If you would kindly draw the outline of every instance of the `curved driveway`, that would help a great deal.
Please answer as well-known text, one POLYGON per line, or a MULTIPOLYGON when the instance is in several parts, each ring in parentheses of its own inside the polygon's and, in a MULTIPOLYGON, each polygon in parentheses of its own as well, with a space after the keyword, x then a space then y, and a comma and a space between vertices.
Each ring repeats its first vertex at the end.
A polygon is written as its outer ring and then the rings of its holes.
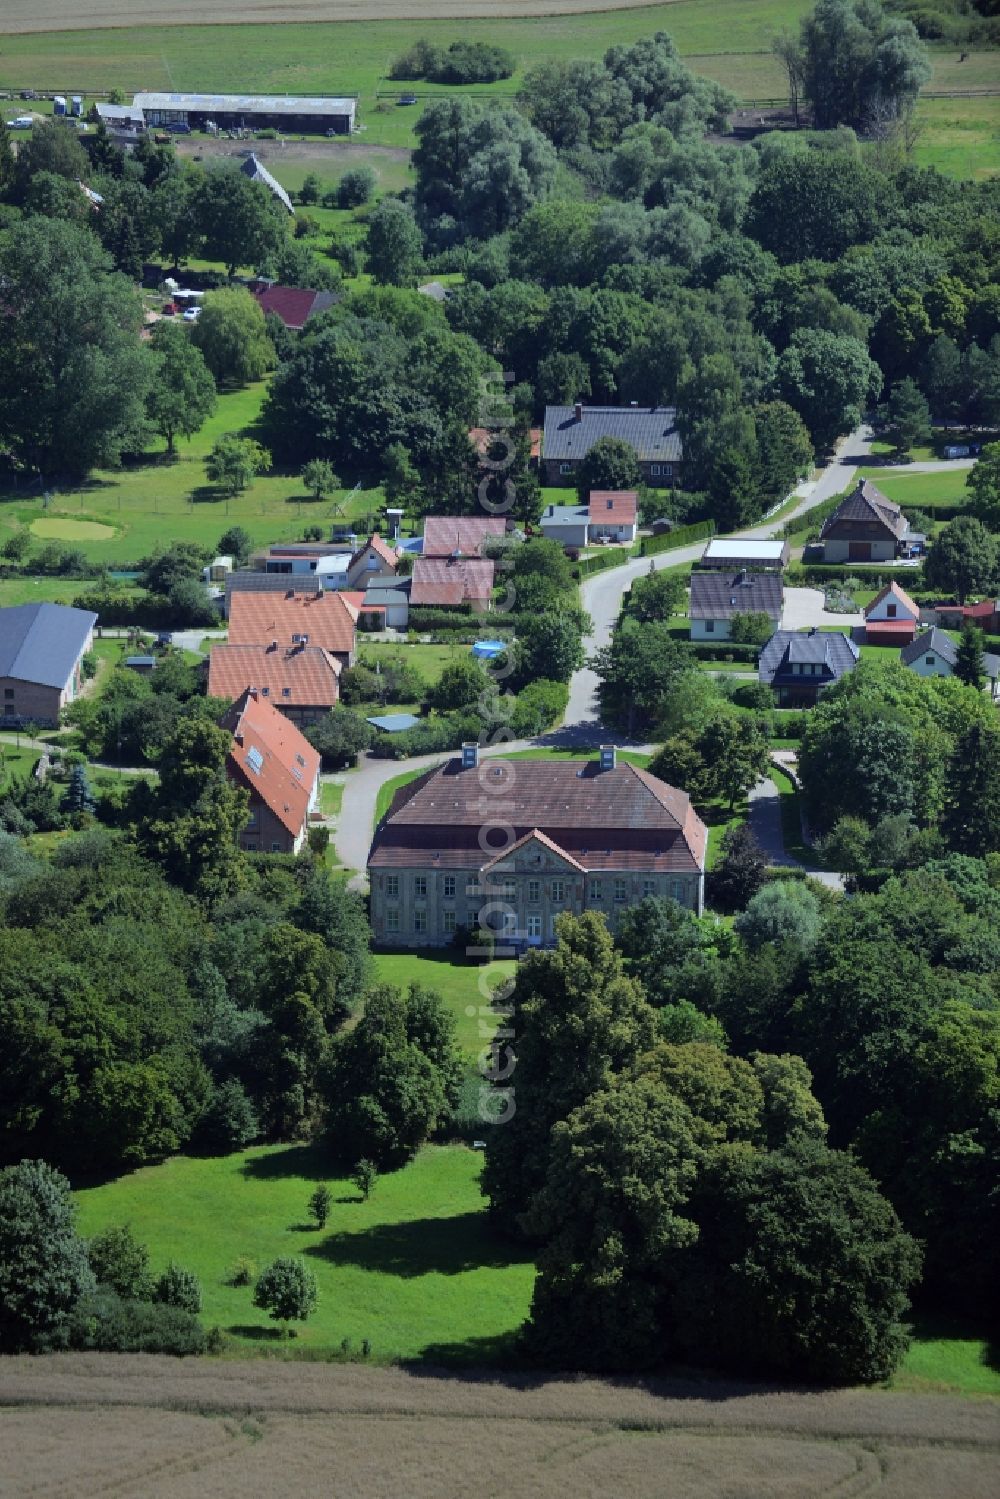
MULTIPOLYGON (((432 767, 447 756, 438 753, 399 761, 381 760, 366 756, 360 768, 348 777, 334 841, 339 863, 347 869, 365 871, 379 791, 386 782, 398 776, 432 767)), ((535 747, 589 745, 603 739, 628 746, 628 738, 602 728, 596 710, 597 677, 585 666, 571 679, 569 701, 563 727, 538 738, 491 745, 480 750, 485 756, 535 747)), ((752 538, 768 538, 778 534, 787 522, 838 493, 849 484, 858 465, 869 459, 869 429, 863 426, 839 443, 831 460, 794 509, 779 520, 765 522, 734 534, 752 538)), ((593 631, 584 643, 588 656, 608 642, 620 610, 622 597, 635 579, 649 571, 650 559, 640 558, 587 579, 581 586, 581 599, 593 621, 593 631)), ((652 559, 655 569, 697 561, 705 547, 703 542, 663 553, 652 559)))

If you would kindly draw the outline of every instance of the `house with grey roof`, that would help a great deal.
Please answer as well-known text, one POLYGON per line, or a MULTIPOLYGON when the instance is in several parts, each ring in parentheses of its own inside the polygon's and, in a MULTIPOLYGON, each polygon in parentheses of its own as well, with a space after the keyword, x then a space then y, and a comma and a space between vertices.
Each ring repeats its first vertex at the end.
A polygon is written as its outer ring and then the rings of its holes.
POLYGON ((823 548, 823 560, 827 563, 862 562, 888 562, 900 555, 908 555, 915 544, 923 539, 910 531, 909 523, 899 506, 891 502, 869 479, 861 479, 824 523, 820 535, 823 548))
MULTIPOLYGON (((955 642, 942 630, 935 626, 906 643, 900 653, 901 663, 923 677, 938 676, 949 677, 953 675, 957 664, 958 648, 955 642)), ((1000 679, 1000 656, 990 653, 984 653, 983 658, 984 669, 987 679, 994 684, 1000 679)))
POLYGON ((77 697, 82 683, 82 658, 92 646, 96 613, 47 602, 0 608, 0 698, 3 724, 11 727, 30 722, 48 726, 57 726, 62 709, 77 697))
POLYGON ((779 707, 806 707, 814 705, 821 693, 856 667, 860 658, 860 649, 848 636, 836 631, 822 631, 814 628, 804 633, 778 629, 762 649, 758 665, 759 680, 773 689, 779 707))
POLYGON ((775 629, 779 625, 783 606, 782 576, 780 572, 754 572, 744 569, 734 572, 713 569, 691 572, 689 602, 690 634, 692 640, 725 640, 731 637, 732 621, 735 615, 766 614, 775 629))
POLYGON ((544 538, 556 540, 566 548, 582 547, 587 544, 590 519, 589 504, 575 505, 562 505, 550 504, 545 506, 539 521, 539 529, 544 538))
POLYGON ((545 485, 571 485, 583 461, 592 447, 602 438, 611 437, 627 442, 636 453, 643 481, 654 487, 669 487, 679 481, 682 461, 682 445, 677 426, 676 409, 672 407, 642 407, 586 406, 579 402, 569 406, 546 406, 541 461, 545 485))

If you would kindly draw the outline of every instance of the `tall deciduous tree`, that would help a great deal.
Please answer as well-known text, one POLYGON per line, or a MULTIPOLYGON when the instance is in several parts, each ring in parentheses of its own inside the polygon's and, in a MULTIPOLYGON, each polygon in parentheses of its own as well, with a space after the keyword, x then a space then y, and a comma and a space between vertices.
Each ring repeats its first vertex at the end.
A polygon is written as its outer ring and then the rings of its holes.
POLYGON ((896 457, 906 457, 912 448, 928 441, 931 435, 931 422, 928 404, 915 380, 909 377, 892 387, 886 407, 888 430, 896 457))
POLYGON ((9 1353, 44 1345, 45 1340, 59 1333, 80 1297, 94 1288, 94 1279, 88 1263, 84 1244, 76 1232, 75 1211, 68 1180, 41 1161, 26 1160, 0 1171, 0 1348, 9 1353))
POLYGON ((239 288, 208 292, 203 300, 200 315, 191 328, 192 341, 200 350, 208 367, 217 381, 241 384, 260 379, 274 363, 274 350, 267 335, 264 315, 258 303, 246 290, 239 288))
POLYGON ((214 411, 216 403, 215 383, 200 351, 193 345, 183 324, 161 320, 154 329, 150 346, 159 358, 146 404, 152 423, 166 440, 168 453, 174 453, 175 439, 178 433, 190 439, 214 411))
POLYGON ((239 882, 238 837, 245 824, 249 804, 248 793, 230 784, 224 767, 232 739, 228 732, 202 719, 182 720, 162 752, 158 787, 137 786, 135 793, 139 841, 151 859, 161 864, 169 879, 183 888, 211 899, 232 891, 239 882))
POLYGON ((932 544, 925 565, 925 579, 930 587, 955 593, 960 603, 964 603, 969 594, 984 592, 995 588, 1000 568, 997 539, 989 534, 981 521, 972 516, 959 516, 944 527, 932 544))
POLYGON ((17 466, 43 476, 80 476, 97 463, 116 463, 124 452, 141 450, 146 433, 145 401, 152 375, 153 357, 140 342, 141 306, 137 293, 122 276, 111 273, 109 259, 89 231, 58 220, 34 216, 12 226, 0 240, 0 282, 3 286, 5 346, 0 368, 0 441, 17 466))
POLYGON ((257 474, 269 471, 271 464, 271 454, 253 439, 243 438, 236 434, 226 434, 213 445, 205 464, 207 477, 221 488, 226 495, 233 497, 249 488, 257 474))
POLYGON ((287 233, 285 210, 262 184, 255 183, 236 166, 227 165, 204 173, 197 187, 194 208, 194 215, 206 258, 221 261, 231 278, 239 266, 255 266, 263 262, 269 252, 276 248, 287 233))
POLYGON ((821 0, 802 23, 803 90, 812 107, 816 126, 825 130, 845 123, 863 131, 872 131, 886 120, 896 118, 912 107, 921 88, 931 75, 930 61, 911 21, 897 16, 887 16, 878 0, 821 0))
POLYGON ((1000 532, 1000 443, 993 443, 985 446, 978 460, 968 474, 966 483, 971 493, 970 510, 992 533, 1000 532))
POLYGON ((386 198, 371 212, 366 243, 367 267, 376 282, 405 286, 414 285, 422 258, 422 236, 412 212, 408 206, 397 199, 386 198))

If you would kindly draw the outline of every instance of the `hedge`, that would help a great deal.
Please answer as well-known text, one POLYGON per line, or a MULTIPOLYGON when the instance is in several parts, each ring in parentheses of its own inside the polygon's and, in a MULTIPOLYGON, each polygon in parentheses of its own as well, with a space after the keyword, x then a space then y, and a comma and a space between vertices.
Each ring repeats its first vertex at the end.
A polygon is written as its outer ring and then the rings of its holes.
POLYGON ((719 641, 721 642, 690 642, 690 648, 698 660, 718 661, 721 665, 740 663, 757 664, 761 647, 754 645, 719 641))
POLYGON ((924 586, 923 568, 900 567, 891 563, 869 564, 848 563, 840 564, 810 564, 792 563, 785 570, 784 578, 786 585, 799 586, 806 584, 814 584, 819 587, 851 577, 864 581, 870 578, 873 587, 881 575, 893 578, 904 586, 910 593, 921 590, 924 586))
POLYGON ((714 535, 716 528, 713 520, 704 520, 683 525, 661 535, 641 538, 640 555, 648 556, 676 549, 699 540, 707 539, 714 535))
POLYGON ((623 564, 637 555, 634 548, 625 549, 616 547, 581 559, 573 568, 573 575, 578 581, 591 575, 623 564))

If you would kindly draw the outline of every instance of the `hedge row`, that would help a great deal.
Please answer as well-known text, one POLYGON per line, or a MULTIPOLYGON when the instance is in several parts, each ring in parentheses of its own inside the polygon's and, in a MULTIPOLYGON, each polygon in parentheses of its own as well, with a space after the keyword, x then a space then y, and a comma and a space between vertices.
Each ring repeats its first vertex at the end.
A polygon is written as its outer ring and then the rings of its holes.
POLYGON ((870 564, 860 565, 856 563, 832 564, 810 564, 792 563, 785 570, 784 578, 786 585, 795 586, 814 584, 821 587, 832 582, 842 581, 849 576, 864 581, 870 577, 873 587, 881 575, 896 578, 911 593, 924 587, 923 568, 901 567, 888 563, 879 564, 875 568, 870 564))
POLYGON ((727 642, 691 642, 691 650, 698 660, 718 661, 720 664, 745 663, 757 664, 761 647, 754 645, 727 642))
POLYGON ((676 549, 699 540, 707 539, 714 535, 716 528, 713 520, 704 520, 683 525, 661 535, 641 538, 640 555, 649 556, 676 549))
POLYGON ((638 554, 634 548, 627 549, 616 547, 581 559, 573 568, 573 576, 579 580, 591 575, 622 564, 638 554))

